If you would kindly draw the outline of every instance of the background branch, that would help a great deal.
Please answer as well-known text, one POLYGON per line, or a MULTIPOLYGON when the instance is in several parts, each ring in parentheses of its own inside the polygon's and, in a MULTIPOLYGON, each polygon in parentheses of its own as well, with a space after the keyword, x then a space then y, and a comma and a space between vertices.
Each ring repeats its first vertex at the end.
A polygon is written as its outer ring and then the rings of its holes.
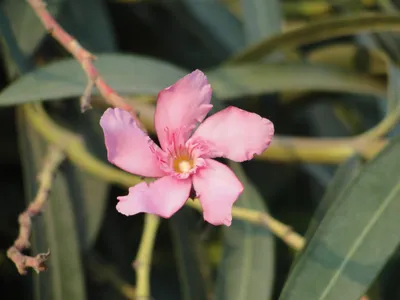
POLYGON ((41 253, 33 257, 22 254, 22 250, 29 248, 30 244, 29 240, 31 232, 32 222, 32 218, 41 213, 48 198, 55 172, 65 158, 64 154, 57 146, 50 146, 46 157, 44 163, 42 171, 38 174, 39 188, 34 201, 29 205, 25 211, 20 214, 18 219, 20 227, 18 236, 13 245, 7 250, 7 255, 15 264, 20 274, 26 274, 26 268, 31 267, 38 273, 45 270, 46 268, 45 262, 50 254, 50 250, 46 253, 41 253))

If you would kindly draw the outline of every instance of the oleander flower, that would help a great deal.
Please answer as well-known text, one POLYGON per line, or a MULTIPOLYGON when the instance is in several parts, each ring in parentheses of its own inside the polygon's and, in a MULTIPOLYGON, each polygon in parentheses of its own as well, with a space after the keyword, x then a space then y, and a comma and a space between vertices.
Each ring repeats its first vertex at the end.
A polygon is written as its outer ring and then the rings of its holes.
POLYGON ((274 127, 272 122, 256 114, 234 107, 225 108, 204 120, 211 108, 212 89, 205 76, 199 69, 182 78, 173 85, 159 92, 155 114, 155 129, 161 146, 156 145, 148 135, 141 130, 128 112, 118 108, 110 108, 105 111, 100 121, 104 134, 109 161, 125 171, 142 176, 159 178, 151 183, 142 182, 130 188, 128 195, 118 197, 117 211, 128 216, 144 212, 158 215, 168 219, 185 204, 189 196, 192 184, 202 206, 204 219, 214 225, 230 225, 232 220, 231 212, 233 204, 243 190, 243 186, 231 169, 212 158, 221 157, 240 162, 252 159, 255 154, 259 154, 268 148, 274 133, 274 127))

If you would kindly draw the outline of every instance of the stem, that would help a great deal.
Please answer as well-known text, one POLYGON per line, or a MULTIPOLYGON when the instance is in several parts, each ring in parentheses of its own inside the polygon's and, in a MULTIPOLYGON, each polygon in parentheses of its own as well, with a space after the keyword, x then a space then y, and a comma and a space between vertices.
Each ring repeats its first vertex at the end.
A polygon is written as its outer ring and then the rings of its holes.
POLYGON ((20 227, 19 230, 19 234, 13 245, 7 250, 7 255, 15 264, 18 270, 21 275, 26 274, 26 268, 31 267, 38 273, 47 269, 45 263, 50 254, 50 250, 46 253, 41 253, 33 257, 22 254, 22 251, 30 247, 29 239, 31 234, 32 226, 32 218, 41 213, 47 201, 52 184, 54 175, 56 171, 66 156, 64 154, 58 147, 50 146, 41 171, 38 176, 39 188, 35 198, 25 211, 20 214, 18 219, 20 227))
MULTIPOLYGON (((243 208, 233 207, 232 212, 232 217, 238 219, 247 221, 251 223, 260 225, 266 227, 272 231, 275 235, 281 239, 290 247, 296 250, 300 250, 305 246, 305 241, 303 237, 297 233, 293 231, 290 227, 283 223, 275 219, 267 213, 263 213, 261 212, 243 208)), ((198 199, 189 199, 186 204, 187 205, 199 211, 203 211, 201 205, 198 199)))
POLYGON ((160 223, 160 219, 158 216, 150 214, 146 214, 144 228, 136 259, 133 263, 136 273, 136 300, 149 299, 150 297, 150 276, 152 256, 153 249, 155 241, 156 234, 160 223))

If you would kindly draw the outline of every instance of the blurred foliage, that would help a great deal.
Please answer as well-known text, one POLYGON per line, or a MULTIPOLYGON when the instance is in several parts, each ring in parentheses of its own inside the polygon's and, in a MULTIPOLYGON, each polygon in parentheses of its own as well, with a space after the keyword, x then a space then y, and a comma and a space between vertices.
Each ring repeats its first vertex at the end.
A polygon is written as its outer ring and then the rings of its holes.
MULTIPOLYGON (((291 249, 264 226, 243 220, 234 220, 230 228, 213 227, 203 222, 201 215, 187 206, 169 220, 161 222, 152 256, 151 291, 153 299, 282 300, 355 300, 366 294, 372 300, 390 300, 399 298, 400 292, 396 279, 400 271, 397 222, 400 200, 398 188, 400 183, 398 121, 400 110, 399 32, 400 28, 399 0, 107 0, 103 1, 48 0, 48 8, 58 22, 86 48, 97 55, 96 66, 109 84, 140 111, 143 122, 152 133, 155 96, 158 92, 195 68, 203 69, 212 84, 216 111, 231 104, 267 117, 274 122, 277 136, 272 153, 246 163, 230 165, 246 187, 236 206, 272 215, 306 237, 305 249, 291 249)), ((79 64, 48 34, 31 8, 24 0, 1 0, 0 4, 1 76, 0 84, 1 181, 3 199, 0 203, 0 299, 117 299, 134 299, 136 277, 130 265, 138 249, 143 227, 143 216, 126 218, 115 211, 116 196, 125 192, 120 188, 134 184, 131 178, 107 165, 102 134, 97 122, 106 106, 96 90, 93 99, 94 109, 81 115, 78 101, 87 80, 79 64), (17 234, 17 216, 37 192, 35 179, 48 142, 63 142, 57 137, 60 132, 69 137, 64 142, 70 153, 86 154, 73 156, 60 169, 44 214, 34 221, 32 253, 52 249, 49 272, 21 277, 5 254, 17 234), (93 168, 96 159, 104 164, 93 168)))

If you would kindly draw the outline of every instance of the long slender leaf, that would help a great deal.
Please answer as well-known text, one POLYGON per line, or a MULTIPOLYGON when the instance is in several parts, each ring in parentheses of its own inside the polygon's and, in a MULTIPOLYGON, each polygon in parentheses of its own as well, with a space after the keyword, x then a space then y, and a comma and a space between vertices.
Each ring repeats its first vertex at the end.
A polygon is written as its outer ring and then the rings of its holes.
MULTIPOLYGON (((274 238, 270 231, 264 228, 253 225, 242 221, 234 220, 230 228, 225 230, 224 239, 223 258, 218 271, 216 299, 242 300, 243 299, 268 299, 271 295, 273 283, 274 255, 274 238)), ((244 186, 244 191, 238 200, 236 205, 248 208, 265 211, 266 209, 262 198, 255 187, 246 177, 239 163, 230 163, 231 167, 242 182, 244 186)))
POLYGON ((303 45, 328 39, 368 31, 375 32, 396 31, 400 31, 400 17, 391 15, 380 15, 362 14, 364 15, 354 16, 336 17, 331 19, 315 22, 310 24, 264 40, 251 46, 232 58, 229 62, 233 63, 259 60, 277 50, 285 50, 303 45))
MULTIPOLYGON (((221 101, 237 97, 282 91, 309 90, 350 92, 359 93, 383 94, 384 87, 382 83, 367 76, 343 71, 333 67, 326 67, 298 63, 294 64, 246 64, 235 66, 228 66, 206 72, 215 92, 221 101)), ((165 62, 137 55, 105 54, 98 55, 99 59, 96 64, 100 72, 111 86, 121 94, 140 94, 155 95, 162 89, 168 86, 186 74, 184 70, 165 62), (135 73, 131 70, 141 70, 135 73)), ((0 105, 14 105, 34 101, 38 99, 49 100, 80 96, 86 85, 87 79, 79 64, 74 59, 65 59, 36 70, 20 78, 3 90, 0 94, 0 105)))
MULTIPOLYGON (((47 33, 40 21, 28 3, 24 0, 4 0, 1 4, 1 9, 4 13, 10 23, 10 28, 15 40, 15 44, 17 45, 22 56, 26 58, 30 58, 41 42, 47 33)), ((52 15, 57 18, 61 12, 64 5, 67 1, 63 0, 53 0, 51 1, 47 1, 48 8, 52 15)), ((11 54, 6 52, 5 65, 8 73, 10 77, 13 77, 19 73, 17 66, 12 63, 11 54)))
MULTIPOLYGON (((235 221, 228 230, 225 230, 223 242, 223 256, 217 279, 216 294, 216 299, 269 299, 272 295, 274 276, 275 240, 268 230, 242 221, 235 221)), ((279 31, 281 14, 278 8, 278 2, 274 0, 270 1, 247 0, 242 2, 244 9, 244 24, 246 43, 248 44, 279 31), (268 14, 277 14, 274 18, 268 20, 268 14)), ((239 206, 264 212, 268 212, 265 203, 255 187, 246 176, 243 167, 238 163, 230 162, 231 167, 243 184, 245 189, 238 202, 239 206)), ((223 69, 219 68, 215 71, 224 79, 219 82, 225 84, 233 81, 228 79, 223 69)), ((219 100, 223 95, 222 90, 218 91, 218 83, 209 76, 219 100)), ((250 72, 236 81, 241 85, 250 72)), ((254 77, 247 81, 254 83, 254 77)), ((218 103, 217 109, 223 106, 218 103)))
POLYGON ((170 221, 170 226, 174 240, 175 257, 178 262, 178 266, 180 277, 181 287, 183 299, 188 300, 208 300, 210 273, 204 260, 205 258, 205 254, 200 236, 196 229, 197 222, 194 215, 194 212, 189 208, 184 207, 173 216, 170 221))
POLYGON ((239 21, 220 3, 214 0, 209 1, 185 0, 183 2, 195 18, 200 21, 203 25, 215 38, 218 42, 222 44, 229 55, 241 49, 244 45, 244 39, 241 31, 242 27, 239 21))
POLYGON ((388 104, 387 113, 391 113, 396 110, 400 109, 400 94, 399 90, 400 82, 400 70, 399 66, 393 63, 389 63, 389 70, 388 74, 389 82, 389 87, 388 104))
POLYGON ((317 300, 336 299, 357 299, 365 292, 369 285, 379 273, 400 242, 400 237, 398 233, 397 214, 400 208, 400 162, 397 157, 400 150, 400 137, 396 137, 378 156, 363 167, 363 172, 355 175, 348 185, 337 194, 336 205, 333 205, 324 217, 292 271, 279 300, 302 299, 317 300))
POLYGON ((323 198, 317 209, 309 226, 306 235, 306 241, 312 238, 318 228, 319 225, 329 210, 336 205, 341 205, 337 202, 338 198, 337 195, 347 187, 355 176, 361 172, 362 168, 363 161, 359 155, 355 155, 339 166, 335 174, 330 182, 323 198))
POLYGON ((247 63, 234 66, 224 66, 207 73, 215 91, 221 100, 250 95, 286 91, 314 90, 315 91, 336 91, 368 94, 383 95, 386 87, 380 82, 370 77, 357 74, 346 71, 333 67, 297 63, 287 64, 265 64, 247 63))
POLYGON ((280 32, 282 28, 282 15, 281 1, 277 0, 271 0, 267 1, 263 0, 241 0, 241 4, 243 11, 243 19, 246 43, 248 45, 259 41, 264 38, 267 38, 280 32))

